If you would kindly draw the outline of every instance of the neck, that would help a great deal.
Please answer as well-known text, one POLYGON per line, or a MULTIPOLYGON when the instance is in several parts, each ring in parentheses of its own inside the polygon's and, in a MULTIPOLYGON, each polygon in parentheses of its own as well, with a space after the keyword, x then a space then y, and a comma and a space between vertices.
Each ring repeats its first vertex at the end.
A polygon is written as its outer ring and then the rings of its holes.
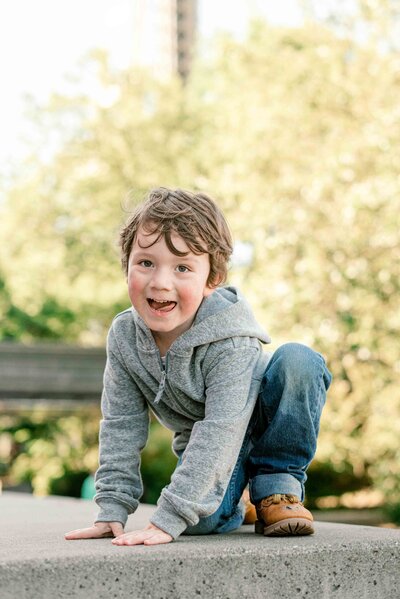
POLYGON ((160 339, 156 332, 152 332, 152 334, 161 356, 165 356, 165 355, 172 344, 174 340, 174 337, 173 339, 169 339, 164 337, 160 339))

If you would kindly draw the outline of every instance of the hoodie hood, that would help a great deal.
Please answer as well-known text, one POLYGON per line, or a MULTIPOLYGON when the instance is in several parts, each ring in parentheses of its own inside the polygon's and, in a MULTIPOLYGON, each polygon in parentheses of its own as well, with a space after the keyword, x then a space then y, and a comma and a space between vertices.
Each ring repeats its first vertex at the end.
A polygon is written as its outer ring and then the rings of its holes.
MULTIPOLYGON (((270 336, 260 326, 257 322, 250 306, 238 289, 232 286, 225 286, 217 289, 202 301, 191 327, 181 335, 172 343, 170 351, 179 354, 184 354, 198 346, 234 337, 248 337, 257 338, 260 342, 267 344, 271 342, 270 336)), ((137 326, 137 340, 142 347, 148 350, 154 347, 154 341, 151 331, 136 311, 132 308, 133 317, 137 326)))
POLYGON ((198 346, 233 337, 251 337, 259 339, 263 343, 271 343, 270 337, 258 324, 248 303, 235 287, 228 286, 218 288, 209 296, 204 299, 199 308, 192 326, 171 344, 171 350, 176 353, 184 352, 198 346))

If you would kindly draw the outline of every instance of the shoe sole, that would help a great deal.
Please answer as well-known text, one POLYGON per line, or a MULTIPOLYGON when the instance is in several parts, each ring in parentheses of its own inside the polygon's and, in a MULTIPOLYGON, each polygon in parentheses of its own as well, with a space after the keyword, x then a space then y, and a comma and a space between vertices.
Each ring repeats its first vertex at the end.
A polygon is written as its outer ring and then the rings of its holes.
POLYGON ((290 536, 309 535, 314 533, 313 523, 309 520, 300 518, 292 518, 279 521, 273 525, 265 526, 264 522, 258 520, 255 524, 255 533, 264 535, 265 536, 290 536))

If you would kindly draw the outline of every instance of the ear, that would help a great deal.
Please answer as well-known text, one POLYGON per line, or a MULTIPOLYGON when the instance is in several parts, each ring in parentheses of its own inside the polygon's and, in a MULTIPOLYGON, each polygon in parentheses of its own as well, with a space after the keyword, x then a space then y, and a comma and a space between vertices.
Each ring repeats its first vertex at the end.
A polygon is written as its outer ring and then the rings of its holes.
POLYGON ((208 287, 207 285, 204 289, 203 293, 203 297, 207 297, 211 295, 215 290, 217 288, 213 287, 208 287))
POLYGON ((216 275, 215 279, 212 283, 208 283, 205 288, 204 290, 203 297, 207 297, 213 293, 216 289, 222 282, 222 276, 220 275, 216 275))
POLYGON ((224 278, 222 274, 221 273, 217 273, 215 276, 215 277, 209 285, 211 289, 215 290, 218 287, 224 282, 224 278))

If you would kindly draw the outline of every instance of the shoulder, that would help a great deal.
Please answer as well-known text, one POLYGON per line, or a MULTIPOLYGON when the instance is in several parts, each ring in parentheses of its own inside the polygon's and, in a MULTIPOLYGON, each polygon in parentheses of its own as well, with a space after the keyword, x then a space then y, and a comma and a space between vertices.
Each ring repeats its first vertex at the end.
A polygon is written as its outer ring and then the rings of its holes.
POLYGON ((204 368, 207 369, 212 367, 215 363, 224 359, 233 359, 234 354, 237 354, 243 357, 248 356, 253 356, 255 360, 262 351, 261 345, 258 339, 252 337, 232 336, 224 339, 211 342, 207 347, 206 353, 204 357, 204 368))
POLYGON ((132 308, 128 308, 114 316, 111 327, 111 329, 118 329, 119 327, 128 326, 132 326, 134 321, 133 317, 132 308))
POLYGON ((108 334, 107 343, 110 348, 116 347, 120 348, 122 343, 123 346, 128 339, 135 339, 135 324, 131 307, 125 310, 117 314, 113 319, 108 334))

